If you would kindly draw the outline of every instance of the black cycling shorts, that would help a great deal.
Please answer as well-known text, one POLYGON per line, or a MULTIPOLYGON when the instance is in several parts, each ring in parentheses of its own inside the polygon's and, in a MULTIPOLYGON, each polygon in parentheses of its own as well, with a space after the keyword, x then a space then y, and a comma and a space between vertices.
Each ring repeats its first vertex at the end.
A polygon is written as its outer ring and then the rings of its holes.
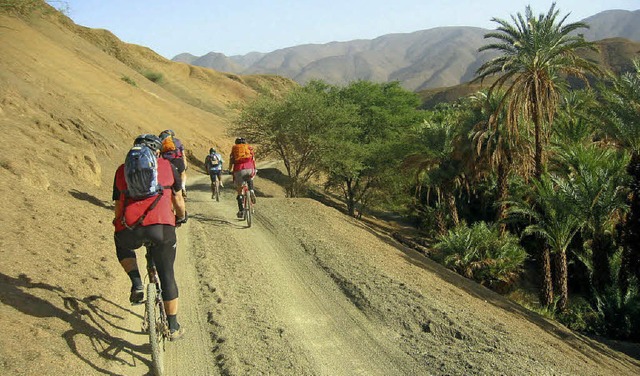
POLYGON ((135 250, 149 243, 149 252, 157 269, 162 287, 162 296, 165 301, 176 299, 179 295, 174 273, 174 265, 176 254, 177 240, 174 226, 169 225, 157 224, 158 225, 140 226, 133 229, 125 229, 114 234, 114 238, 118 260, 122 260, 126 258, 136 258, 135 250))

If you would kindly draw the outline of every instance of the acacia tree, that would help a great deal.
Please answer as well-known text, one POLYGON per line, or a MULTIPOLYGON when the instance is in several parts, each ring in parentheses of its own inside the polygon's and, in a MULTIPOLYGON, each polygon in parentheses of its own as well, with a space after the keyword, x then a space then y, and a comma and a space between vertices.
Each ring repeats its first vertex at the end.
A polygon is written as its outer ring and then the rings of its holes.
POLYGON ((421 118, 418 110, 419 100, 416 94, 401 88, 398 82, 380 84, 364 81, 356 81, 345 87, 333 87, 330 92, 332 106, 354 108, 357 114, 350 116, 351 121, 342 123, 326 131, 322 138, 328 151, 323 158, 323 169, 328 175, 326 188, 340 190, 345 200, 348 213, 354 216, 358 205, 362 208, 370 199, 372 193, 377 189, 386 189, 385 185, 388 180, 384 178, 398 170, 400 161, 406 150, 401 143, 401 136, 421 118))
MULTIPOLYGON (((599 69, 594 63, 580 57, 576 53, 578 49, 587 49, 596 50, 595 44, 585 41, 582 35, 573 32, 581 28, 589 28, 585 23, 572 23, 564 25, 568 15, 560 18, 554 2, 547 13, 535 17, 529 5, 525 9, 525 14, 518 13, 516 17, 512 16, 513 25, 503 19, 492 18, 499 26, 496 31, 486 34, 484 38, 494 38, 499 41, 481 47, 478 51, 495 50, 501 54, 482 65, 476 72, 480 81, 492 75, 500 75, 490 88, 489 93, 490 97, 494 91, 506 87, 500 106, 506 107, 506 126, 513 130, 513 134, 517 134, 521 122, 526 125, 528 120, 533 123, 534 155, 534 176, 539 179, 543 174, 544 146, 548 137, 548 131, 553 123, 555 113, 561 90, 565 85, 567 76, 573 76, 587 83, 586 73, 599 74, 599 69)), ((544 247, 541 254, 543 278, 542 299, 544 305, 551 305, 553 297, 551 282, 551 263, 548 248, 544 247)))
POLYGON ((334 103, 329 103, 326 91, 328 86, 316 80, 304 87, 295 88, 280 98, 263 95, 243 106, 239 116, 234 122, 233 133, 242 135, 260 146, 259 151, 264 155, 274 155, 283 161, 289 178, 286 188, 288 197, 296 197, 302 193, 308 181, 320 171, 321 159, 327 151, 326 134, 335 127, 342 128, 343 124, 353 122, 355 114, 353 106, 341 106, 334 103))

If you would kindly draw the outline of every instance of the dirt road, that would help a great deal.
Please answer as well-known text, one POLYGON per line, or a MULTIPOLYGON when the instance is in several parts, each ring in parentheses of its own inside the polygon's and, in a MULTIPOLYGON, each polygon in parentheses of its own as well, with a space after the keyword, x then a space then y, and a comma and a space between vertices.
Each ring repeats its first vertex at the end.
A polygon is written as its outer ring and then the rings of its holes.
MULTIPOLYGON (((258 200, 254 225, 246 229, 246 223, 235 219, 235 193, 227 182, 219 203, 212 200, 208 189, 208 177, 200 175, 190 179, 188 206, 191 220, 179 230, 179 258, 176 266, 181 297, 181 320, 187 331, 185 340, 169 344, 167 366, 170 375, 262 374, 293 375, 568 375, 639 374, 640 362, 581 336, 576 335, 431 262, 419 255, 401 249, 387 237, 313 200, 270 197, 269 181, 257 179, 258 200)), ((148 364, 139 363, 140 374, 148 373, 148 364)))

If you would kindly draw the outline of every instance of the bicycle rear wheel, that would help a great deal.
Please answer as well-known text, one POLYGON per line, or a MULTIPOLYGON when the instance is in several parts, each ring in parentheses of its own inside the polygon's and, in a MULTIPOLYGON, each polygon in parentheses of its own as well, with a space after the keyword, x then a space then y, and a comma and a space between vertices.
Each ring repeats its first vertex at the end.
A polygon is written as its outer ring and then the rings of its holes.
POLYGON ((152 370, 156 376, 162 376, 164 373, 164 339, 162 324, 162 312, 159 305, 163 303, 158 298, 156 285, 150 282, 147 286, 147 297, 146 304, 148 325, 149 339, 151 347, 152 363, 152 370))
POLYGON ((214 196, 215 194, 215 199, 218 203, 220 200, 220 196, 219 198, 220 192, 220 184, 219 180, 216 180, 215 186, 214 190, 215 188, 214 196))
POLYGON ((250 196, 250 194, 248 190, 245 191, 244 200, 244 209, 245 217, 247 221, 247 227, 251 227, 252 221, 252 211, 249 194, 250 196))

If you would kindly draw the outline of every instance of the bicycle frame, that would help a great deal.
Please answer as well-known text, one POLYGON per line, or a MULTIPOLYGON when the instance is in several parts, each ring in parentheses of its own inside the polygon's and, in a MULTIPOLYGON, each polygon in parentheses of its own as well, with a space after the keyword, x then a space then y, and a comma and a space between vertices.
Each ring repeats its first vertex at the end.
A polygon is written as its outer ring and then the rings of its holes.
POLYGON ((242 185, 243 205, 244 216, 243 219, 247 221, 247 227, 251 227, 252 222, 252 218, 254 211, 253 207, 253 203, 250 198, 250 192, 248 186, 248 184, 245 180, 242 185))
POLYGON ((151 347, 152 361, 152 367, 155 374, 161 376, 164 372, 164 363, 163 358, 166 342, 170 336, 169 326, 162 296, 162 289, 160 280, 155 266, 147 250, 146 258, 147 262, 148 281, 147 286, 147 298, 142 326, 143 331, 149 333, 149 339, 151 347))

